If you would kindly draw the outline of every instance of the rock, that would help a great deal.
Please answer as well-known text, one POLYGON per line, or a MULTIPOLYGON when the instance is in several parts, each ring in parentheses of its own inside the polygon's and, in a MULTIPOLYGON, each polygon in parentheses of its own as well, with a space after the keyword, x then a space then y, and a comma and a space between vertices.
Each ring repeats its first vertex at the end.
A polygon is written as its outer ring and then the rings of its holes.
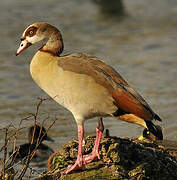
MULTIPOLYGON (((87 164, 85 170, 78 170, 66 175, 60 175, 59 171, 65 169, 69 165, 74 163, 76 159, 77 155, 77 149, 78 143, 75 139, 63 145, 63 149, 59 152, 55 153, 49 158, 48 162, 49 172, 41 175, 38 179, 49 179, 76 180, 87 179, 91 180, 100 179, 110 180, 117 179, 131 179, 129 180, 142 179, 144 180, 149 179, 154 180, 158 179, 165 180, 173 180, 177 179, 177 145, 170 149, 161 142, 153 142, 149 140, 143 140, 141 141, 136 138, 132 139, 126 138, 108 137, 104 136, 101 141, 100 148, 100 155, 101 159, 87 164)), ((92 152, 93 144, 94 146, 95 136, 87 136, 85 140, 85 145, 83 148, 83 154, 87 154, 92 152)))

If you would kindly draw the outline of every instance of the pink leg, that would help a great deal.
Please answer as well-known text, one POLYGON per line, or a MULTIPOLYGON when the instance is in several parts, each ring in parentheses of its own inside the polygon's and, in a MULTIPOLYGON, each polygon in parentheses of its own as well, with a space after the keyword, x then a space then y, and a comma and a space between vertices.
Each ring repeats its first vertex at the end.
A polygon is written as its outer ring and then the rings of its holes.
POLYGON ((65 170, 60 173, 63 174, 67 174, 72 171, 77 169, 80 168, 84 169, 85 167, 85 163, 86 165, 84 158, 83 160, 82 149, 82 145, 84 134, 84 129, 83 125, 78 125, 78 139, 79 143, 78 148, 78 152, 77 159, 74 165, 72 165, 68 166, 65 170))
POLYGON ((96 137, 95 144, 93 150, 91 154, 87 155, 84 156, 85 163, 89 163, 93 161, 93 160, 98 158, 99 159, 100 159, 99 152, 99 147, 102 135, 104 128, 102 120, 102 119, 103 118, 99 119, 99 123, 97 128, 96 129, 96 137))

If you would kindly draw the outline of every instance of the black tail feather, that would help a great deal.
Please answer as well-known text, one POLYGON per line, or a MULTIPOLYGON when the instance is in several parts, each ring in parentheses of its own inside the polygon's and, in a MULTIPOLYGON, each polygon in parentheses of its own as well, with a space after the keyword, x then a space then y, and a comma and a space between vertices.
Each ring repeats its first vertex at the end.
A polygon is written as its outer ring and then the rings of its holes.
POLYGON ((163 140, 163 135, 162 130, 160 126, 157 126, 152 123, 152 121, 145 121, 148 129, 153 135, 157 137, 158 138, 156 139, 163 140))
POLYGON ((155 113, 154 118, 155 120, 162 121, 160 117, 156 114, 155 113))

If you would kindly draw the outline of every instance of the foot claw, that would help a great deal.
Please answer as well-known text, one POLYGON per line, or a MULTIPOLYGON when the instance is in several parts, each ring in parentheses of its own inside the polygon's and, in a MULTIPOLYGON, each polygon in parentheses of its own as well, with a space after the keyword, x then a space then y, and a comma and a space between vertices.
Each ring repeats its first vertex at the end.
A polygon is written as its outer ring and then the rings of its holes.
POLYGON ((100 157, 99 153, 92 153, 88 155, 84 155, 83 157, 86 164, 91 162, 96 159, 100 159, 100 157))
POLYGON ((69 165, 65 170, 60 172, 62 174, 67 174, 72 171, 77 169, 81 169, 80 168, 84 170, 85 170, 85 164, 86 164, 84 159, 82 159, 82 162, 77 160, 76 161, 74 165, 69 165))

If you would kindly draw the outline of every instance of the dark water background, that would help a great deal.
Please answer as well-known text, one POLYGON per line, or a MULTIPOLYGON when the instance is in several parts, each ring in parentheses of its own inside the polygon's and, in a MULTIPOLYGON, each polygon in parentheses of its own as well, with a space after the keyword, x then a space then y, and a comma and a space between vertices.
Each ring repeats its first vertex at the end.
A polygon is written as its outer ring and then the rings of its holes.
MULTIPOLYGON (((17 127, 19 121, 35 111, 35 106, 37 102, 37 97, 48 97, 33 81, 29 72, 29 63, 36 50, 35 46, 30 48, 18 57, 15 56, 15 52, 19 45, 19 38, 26 27, 31 24, 38 21, 45 21, 58 27, 62 33, 65 45, 64 54, 76 52, 86 52, 101 58, 114 67, 128 82, 133 87, 142 95, 163 120, 160 124, 163 129, 165 139, 177 140, 177 33, 177 0, 124 0, 124 12, 121 16, 115 13, 111 13, 93 1, 89 0, 33 0, 27 1, 23 0, 2 0, 0 6, 0 148, 3 144, 3 140, 4 134, 2 128, 6 126, 12 122, 17 127)), ((46 117, 50 117, 45 122, 45 126, 48 127, 56 117, 58 119, 55 124, 49 132, 50 136, 55 139, 55 143, 46 143, 56 151, 60 148, 62 144, 74 137, 77 137, 77 128, 74 120, 70 112, 61 107, 53 101, 45 101, 40 109, 39 122, 42 122, 46 117)), ((104 123, 106 128, 109 128, 111 135, 121 136, 136 137, 142 134, 143 128, 113 119, 105 119, 104 123)), ((86 122, 86 134, 94 133, 97 123, 94 119, 86 122)), ((19 135, 17 145, 26 142, 27 138, 27 129, 23 129, 19 135)), ((32 119, 23 122, 22 127, 28 127, 33 123, 32 119)), ((43 169, 38 167, 39 171, 43 169)))

